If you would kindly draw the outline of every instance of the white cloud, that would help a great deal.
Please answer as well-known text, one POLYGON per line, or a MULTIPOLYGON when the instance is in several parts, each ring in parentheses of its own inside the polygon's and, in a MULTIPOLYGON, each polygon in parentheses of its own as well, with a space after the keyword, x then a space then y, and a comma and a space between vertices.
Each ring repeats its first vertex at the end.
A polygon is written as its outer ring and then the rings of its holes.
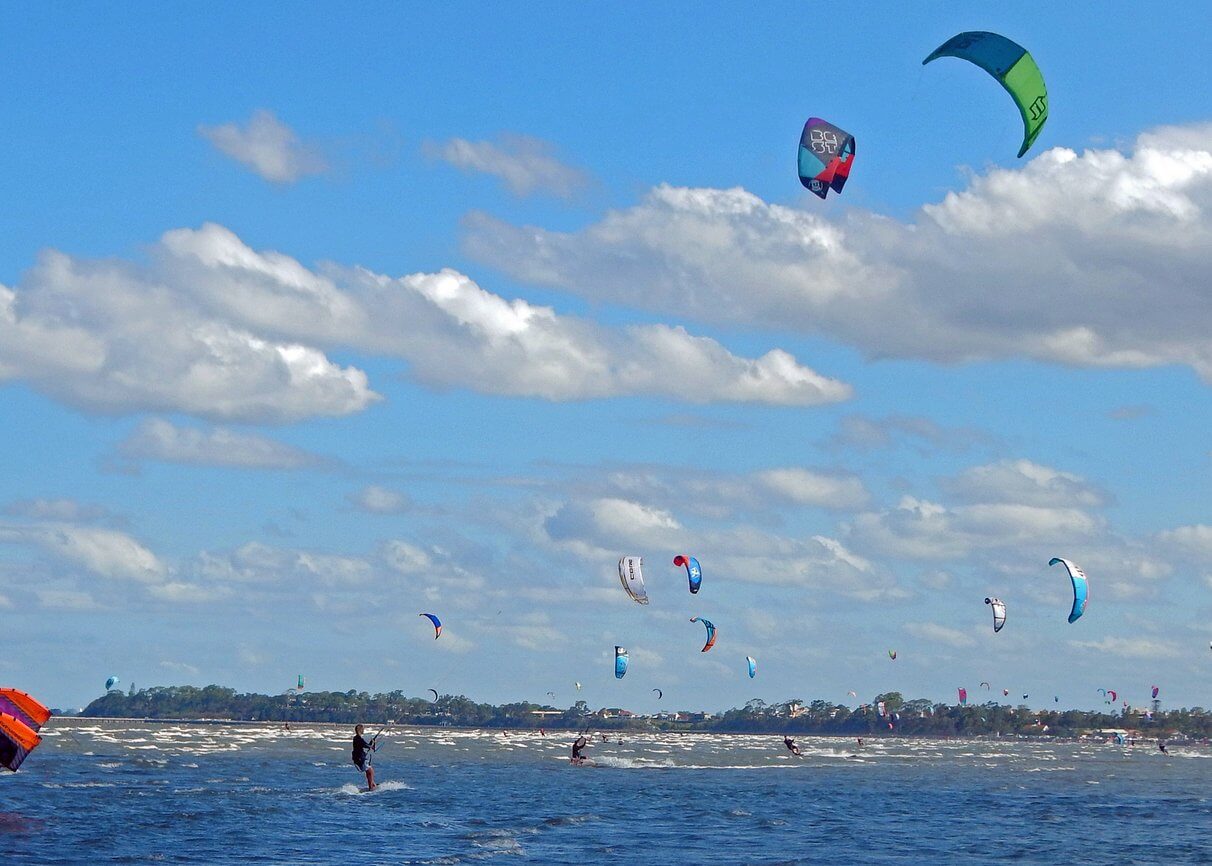
POLYGON ((39 589, 34 591, 42 607, 59 610, 79 611, 100 609, 100 605, 86 592, 62 589, 39 589))
POLYGON ((947 362, 1023 356, 1066 365, 1128 368, 1185 363, 1212 380, 1212 307, 1206 289, 1206 275, 1212 267, 1212 123, 1140 135, 1132 151, 1052 149, 1015 169, 994 169, 905 222, 855 210, 836 223, 814 212, 770 204, 741 189, 689 189, 660 186, 629 210, 611 212, 595 225, 569 233, 514 227, 480 214, 468 218, 467 250, 524 281, 568 289, 588 298, 733 326, 739 323, 825 334, 879 357, 893 356, 947 362))
POLYGON ((1110 636, 1098 641, 1069 641, 1070 646, 1096 651, 1100 653, 1129 658, 1176 658, 1182 653, 1170 643, 1146 638, 1119 638, 1110 636))
POLYGON ((99 520, 111 516, 109 511, 104 506, 84 504, 71 499, 34 499, 17 501, 5 506, 4 513, 36 520, 46 520, 66 522, 85 522, 99 520))
POLYGON ((265 180, 276 183, 293 183, 305 176, 323 173, 328 168, 318 148, 302 142, 294 131, 277 119, 272 112, 263 109, 254 112, 249 121, 243 128, 234 123, 212 126, 199 125, 198 133, 226 155, 246 166, 265 180))
POLYGON ((1071 546, 1077 539, 1090 539, 1103 528, 1103 523, 1080 509, 999 503, 980 503, 949 508, 940 504, 905 496, 895 508, 857 515, 850 525, 851 538, 862 545, 885 554, 916 559, 954 559, 968 555, 974 551, 1028 545, 1036 546, 1062 542, 1071 546))
POLYGON ((378 399, 360 369, 335 365, 324 351, 355 351, 405 360, 413 378, 428 386, 561 401, 632 395, 659 395, 686 402, 752 402, 776 405, 816 405, 849 399, 852 388, 803 366, 779 348, 756 358, 737 357, 714 339, 694 336, 680 327, 656 324, 610 327, 490 293, 453 270, 391 278, 364 269, 329 266, 323 275, 280 253, 253 251, 225 227, 209 224, 198 230, 170 230, 153 250, 151 266, 77 260, 48 251, 16 291, 0 286, 0 378, 22 378, 46 393, 82 408, 109 412, 174 411, 225 420, 279 422, 359 412, 378 399))
POLYGON ((1008 503, 1044 507, 1098 507, 1107 504, 1107 495, 1075 474, 1061 471, 1023 459, 1002 461, 994 464, 972 467, 944 483, 945 488, 955 496, 968 501, 991 503, 1008 503))
POLYGON ((362 511, 375 514, 396 514, 403 513, 409 510, 412 504, 410 499, 406 494, 376 485, 368 485, 356 493, 352 494, 348 497, 349 501, 362 511))
POLYGON ((860 480, 854 477, 835 474, 826 474, 802 468, 781 468, 768 470, 757 473, 757 479, 774 494, 796 504, 838 509, 848 509, 860 507, 868 501, 869 495, 860 480))
POLYGON ((146 419, 118 448, 123 457, 134 460, 153 460, 174 463, 268 469, 292 469, 318 464, 319 458, 300 449, 258 435, 241 433, 224 428, 203 429, 177 426, 164 419, 146 419))
POLYGON ((377 399, 360 370, 335 366, 321 352, 295 341, 273 341, 205 312, 192 300, 187 278, 167 264, 162 273, 111 261, 87 262, 54 251, 45 253, 17 291, 0 286, 0 379, 21 377, 40 390, 77 407, 95 411, 116 412, 168 410, 213 417, 254 421, 287 421, 359 411, 377 399))
POLYGON ((167 572, 167 567, 148 549, 126 534, 110 529, 64 524, 16 525, 0 525, 0 542, 35 545, 62 561, 80 566, 101 577, 150 584, 161 582, 167 572))
POLYGON ((426 149, 431 155, 465 171, 492 175, 499 178, 517 195, 524 196, 537 192, 546 192, 562 198, 570 197, 586 184, 586 176, 581 170, 568 166, 556 158, 554 147, 542 140, 526 136, 504 135, 498 144, 490 141, 471 141, 457 137, 440 144, 430 144, 426 149))
POLYGON ((1199 524, 1175 528, 1159 533, 1159 539, 1163 544, 1175 546, 1188 554, 1206 561, 1212 561, 1212 526, 1199 524))
POLYGON ((185 663, 167 660, 162 660, 159 664, 160 667, 175 673, 183 673, 192 676, 199 676, 200 670, 195 666, 185 663))
POLYGON ((228 596, 232 593, 226 587, 206 586, 180 581, 172 581, 153 585, 148 588, 149 593, 154 597, 160 600, 176 603, 200 603, 214 601, 228 596))
POLYGON ((963 632, 934 623, 907 623, 904 630, 914 637, 933 643, 940 643, 959 648, 974 646, 975 642, 973 638, 963 632))

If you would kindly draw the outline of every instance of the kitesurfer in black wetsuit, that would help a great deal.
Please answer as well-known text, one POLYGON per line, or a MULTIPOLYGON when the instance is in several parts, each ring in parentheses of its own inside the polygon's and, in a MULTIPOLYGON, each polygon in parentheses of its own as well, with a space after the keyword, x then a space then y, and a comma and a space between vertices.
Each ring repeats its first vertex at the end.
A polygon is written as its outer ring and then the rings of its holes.
POLYGON ((797 756, 801 756, 801 752, 799 748, 791 737, 785 735, 784 743, 788 750, 797 756))
POLYGON ((355 735, 353 739, 352 760, 354 764, 360 771, 364 772, 367 780, 368 790, 374 790, 376 786, 373 767, 370 762, 370 757, 376 746, 374 739, 368 741, 363 738, 364 726, 358 723, 355 728, 355 735))
POLYGON ((1166 745, 1164 741, 1158 740, 1158 749, 1164 754, 1169 754, 1167 750, 1166 745))
POLYGON ((577 738, 572 745, 572 749, 571 762, 578 765, 582 764, 586 759, 582 751, 588 746, 588 739, 583 735, 577 738))

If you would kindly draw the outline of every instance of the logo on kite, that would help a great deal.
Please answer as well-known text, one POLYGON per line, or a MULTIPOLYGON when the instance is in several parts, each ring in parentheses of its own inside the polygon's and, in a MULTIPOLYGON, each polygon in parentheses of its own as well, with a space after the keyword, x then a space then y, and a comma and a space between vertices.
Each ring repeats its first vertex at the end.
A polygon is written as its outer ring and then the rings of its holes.
POLYGON ((439 638, 442 632, 442 625, 439 619, 436 615, 429 613, 422 613, 418 615, 430 620, 435 630, 435 640, 439 638))
POLYGON ((1049 567, 1058 564, 1064 565, 1071 579, 1074 597, 1071 611, 1067 621, 1071 624, 1081 617, 1085 611, 1088 600, 1088 578, 1082 569, 1074 563, 1066 559, 1054 557, 1049 562, 1049 567))
POLYGON ((691 617, 690 622, 700 622, 706 627, 707 638, 706 642, 701 651, 702 652, 707 652, 713 647, 716 639, 716 628, 713 623, 705 619, 698 617, 691 617))
POLYGON ((615 645, 615 677, 619 679, 623 678, 627 671, 629 660, 629 655, 626 648, 615 645))
POLYGON ((49 709, 28 694, 11 688, 0 688, 0 767, 16 772, 26 758, 43 740, 37 731, 52 715, 49 709))
POLYGON ((923 66, 940 57, 949 56, 965 60, 983 69, 995 78, 1011 96, 1019 109, 1024 125, 1023 141, 1018 154, 1020 158, 1031 148, 1048 118, 1048 104, 1046 87, 1041 73, 1033 58, 1024 48, 1006 37, 991 32, 974 31, 957 34, 937 48, 923 62, 923 66))
POLYGON ((855 153, 855 140, 853 136, 836 126, 820 118, 810 117, 802 130, 798 151, 798 175, 803 186, 824 200, 830 189, 841 194, 853 164, 855 153))
POLYGON ((636 556, 623 556, 619 561, 618 570, 621 583, 628 595, 637 603, 646 605, 649 601, 644 584, 642 569, 642 557, 636 556))
POLYGON ((695 557, 682 555, 677 555, 673 560, 674 566, 684 566, 687 573, 690 594, 698 594, 702 580, 702 575, 701 568, 698 561, 695 557))
POLYGON ((750 678, 754 678, 756 674, 756 660, 750 656, 746 656, 748 675, 750 678))
POLYGON ((990 605, 993 613, 993 627, 995 633, 999 632, 1005 624, 1006 616, 1006 605, 999 599, 995 598, 985 597, 985 604, 990 605))

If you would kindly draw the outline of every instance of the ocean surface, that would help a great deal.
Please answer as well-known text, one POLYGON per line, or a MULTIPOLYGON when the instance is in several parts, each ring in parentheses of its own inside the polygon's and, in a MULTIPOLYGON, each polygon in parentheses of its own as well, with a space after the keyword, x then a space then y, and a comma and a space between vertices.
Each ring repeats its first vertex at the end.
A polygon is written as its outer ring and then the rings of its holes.
POLYGON ((221 725, 52 719, 44 744, 17 774, 0 774, 0 864, 150 863, 565 864, 614 863, 657 864, 1048 863, 1107 864, 1212 862, 1212 749, 1177 745, 1163 756, 1152 742, 1134 747, 1068 742, 869 739, 861 749, 853 740, 803 737, 803 758, 788 755, 779 736, 622 734, 588 749, 597 766, 572 768, 566 758, 573 735, 403 728, 386 734, 374 762, 381 788, 369 794, 349 759, 349 729, 336 726, 221 725))

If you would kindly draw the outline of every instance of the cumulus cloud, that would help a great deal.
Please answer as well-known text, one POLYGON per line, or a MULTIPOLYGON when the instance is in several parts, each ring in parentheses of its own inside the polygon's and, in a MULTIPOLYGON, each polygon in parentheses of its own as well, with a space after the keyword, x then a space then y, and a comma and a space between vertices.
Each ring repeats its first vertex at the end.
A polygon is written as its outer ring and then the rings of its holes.
POLYGON ((22 378, 46 393, 82 408, 109 412, 174 411, 223 420, 277 423, 359 412, 378 399, 360 369, 335 365, 324 352, 350 350, 401 359, 417 381, 435 388, 461 387, 492 394, 574 400, 631 395, 659 395, 686 402, 753 402, 777 405, 815 405, 849 399, 851 387, 807 368, 778 348, 756 358, 737 357, 714 339, 695 336, 680 327, 657 324, 611 327, 491 293, 453 270, 391 278, 364 269, 329 266, 321 274, 280 253, 254 251, 226 228, 209 223, 199 230, 170 230, 153 249, 150 266, 76 260, 59 252, 46 252, 18 289, 0 288, 0 379, 22 378))
POLYGON ((101 520, 111 517, 111 512, 103 506, 81 503, 71 499, 34 499, 11 502, 3 508, 5 514, 37 520, 71 522, 87 522, 101 520))
POLYGON ((1212 526, 1199 524, 1175 528, 1159 533, 1159 540, 1164 544, 1173 546, 1189 555, 1207 562, 1212 562, 1212 526))
POLYGON ((914 637, 930 642, 943 644, 961 649, 975 645, 974 639, 963 632, 934 623, 907 623, 904 630, 914 637))
POLYGON ((94 574, 105 578, 151 584, 161 582, 168 571, 167 567, 148 549, 125 533, 109 529, 69 524, 46 523, 33 525, 0 525, 0 542, 30 545, 40 548, 59 561, 79 566, 94 574))
POLYGON ((407 512, 412 506, 412 502, 406 494, 376 485, 369 485, 348 496, 349 501, 360 510, 374 514, 397 514, 407 512))
POLYGON ((151 460, 174 463, 266 469, 293 469, 315 465, 321 461, 318 457, 302 450, 258 435, 243 433, 224 428, 205 429, 177 426, 164 419, 146 419, 119 447, 119 453, 125 458, 136 461, 151 460))
POLYGON ((1100 507, 1107 504, 1108 497, 1106 493, 1074 474, 1044 466, 1025 459, 1018 459, 970 468, 954 478, 944 482, 944 487, 953 495, 966 501, 1012 503, 1043 507, 1100 507))
POLYGON ((1181 655, 1178 649, 1168 642, 1145 638, 1119 638, 1110 636, 1098 641, 1069 641, 1070 645, 1078 648, 1092 650, 1100 653, 1129 658, 1173 658, 1181 655))
POLYGON ((192 298, 188 282, 167 263, 160 272, 111 261, 85 262, 54 251, 44 253, 17 291, 0 286, 0 379, 22 378, 43 392, 80 408, 106 412, 171 410, 212 417, 253 421, 291 421, 306 417, 340 415, 359 411, 377 399, 361 370, 336 366, 317 350, 290 340, 274 341, 202 310, 192 298))
POLYGON ((757 473, 757 479, 773 494, 795 504, 817 506, 826 508, 849 509, 862 506, 868 501, 869 495, 859 478, 846 475, 826 474, 802 468, 782 468, 768 470, 757 473))
POLYGON ((856 515, 850 527, 851 537, 859 544, 889 555, 917 559, 954 559, 992 547, 1002 548, 1063 542, 1071 545, 1078 539, 1090 539, 1104 524, 1081 509, 1000 503, 982 503, 950 507, 905 495, 895 508, 856 515))
POLYGON ((70 611, 100 610, 100 605, 86 592, 64 589, 39 589, 34 591, 41 606, 50 609, 70 611))
POLYGON ((1014 169, 994 169, 905 222, 858 210, 835 222, 815 212, 770 204, 741 189, 690 189, 659 186, 631 209, 610 212, 598 223, 571 233, 516 227, 479 213, 468 218, 467 251, 527 282, 559 287, 593 299, 733 326, 739 323, 829 335, 877 357, 904 357, 948 363, 1023 356, 1073 366, 1128 367, 1185 364, 1212 380, 1212 303, 1206 290, 1206 275, 1212 265, 1212 123, 1142 134, 1130 151, 1053 149, 1014 169))
POLYGON ((460 138, 454 138, 442 143, 432 143, 425 148, 429 154, 466 172, 487 174, 501 179, 513 193, 520 196, 543 192, 564 198, 570 197, 587 183, 585 173, 562 162, 556 157, 554 147, 547 142, 532 137, 516 135, 502 135, 499 142, 483 141, 470 141, 460 138))
POLYGON ((294 130, 277 119, 272 112, 263 109, 254 112, 247 124, 242 127, 235 123, 212 126, 200 125, 197 132, 221 152, 247 167, 267 181, 282 184, 294 183, 305 176, 323 173, 328 168, 318 148, 302 142, 294 130))

